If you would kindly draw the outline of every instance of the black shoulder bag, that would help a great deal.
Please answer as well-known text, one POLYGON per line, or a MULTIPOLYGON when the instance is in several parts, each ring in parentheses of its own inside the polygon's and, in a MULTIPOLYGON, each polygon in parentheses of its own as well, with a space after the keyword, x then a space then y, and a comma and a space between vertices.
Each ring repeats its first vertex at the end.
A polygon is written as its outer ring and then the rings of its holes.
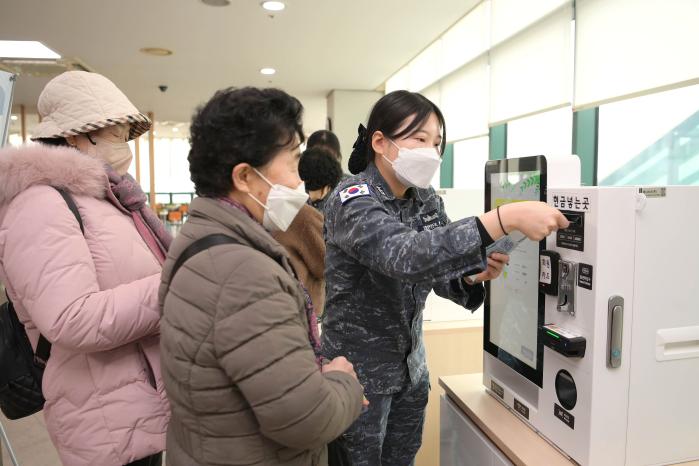
MULTIPOLYGON (((42 381, 43 373, 51 351, 51 344, 43 335, 39 336, 36 353, 33 350, 23 324, 19 320, 13 305, 8 296, 8 301, 0 306, 0 409, 7 418, 13 420, 29 416, 43 409, 45 401, 42 391, 42 381)), ((78 222, 81 230, 84 235, 84 228, 77 206, 68 192, 59 188, 55 188, 61 195, 78 222)))

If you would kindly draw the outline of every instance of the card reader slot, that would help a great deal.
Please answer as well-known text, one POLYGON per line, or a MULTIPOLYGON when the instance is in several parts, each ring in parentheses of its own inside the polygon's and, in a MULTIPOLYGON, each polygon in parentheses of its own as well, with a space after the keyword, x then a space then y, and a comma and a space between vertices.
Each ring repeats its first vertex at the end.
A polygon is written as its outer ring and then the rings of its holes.
POLYGON ((568 358, 580 358, 584 357, 586 348, 586 339, 581 335, 575 334, 567 330, 561 328, 553 324, 549 324, 542 327, 543 333, 542 334, 544 345, 568 358))
POLYGON ((564 213, 563 213, 566 218, 570 223, 571 224, 569 228, 573 226, 581 226, 582 222, 583 214, 581 213, 566 212, 564 213))

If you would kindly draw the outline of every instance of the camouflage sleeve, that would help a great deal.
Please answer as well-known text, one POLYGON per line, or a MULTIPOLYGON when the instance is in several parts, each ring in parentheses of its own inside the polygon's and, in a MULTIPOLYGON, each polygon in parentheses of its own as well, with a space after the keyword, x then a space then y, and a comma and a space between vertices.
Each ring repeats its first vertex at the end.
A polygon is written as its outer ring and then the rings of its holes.
POLYGON ((456 278, 446 282, 440 282, 435 284, 433 289, 437 295, 443 298, 448 299, 457 304, 469 310, 474 311, 478 309, 484 301, 485 295, 485 288, 483 284, 471 285, 467 285, 462 278, 456 278))
MULTIPOLYGON (((459 277, 446 281, 435 283, 433 288, 436 294, 441 297, 449 300, 473 312, 479 308, 483 302, 485 297, 485 288, 483 284, 469 285, 464 282, 463 277, 459 277)), ((447 225, 452 223, 445 211, 443 201, 440 196, 439 201, 439 210, 447 225)), ((482 229, 478 224, 478 219, 476 222, 482 241, 488 241, 492 242, 492 238, 483 239, 482 229)), ((484 256, 484 245, 481 243, 481 252, 484 256)))
POLYGON ((481 272, 485 267, 481 246, 481 240, 474 217, 463 219, 432 230, 416 231, 403 223, 386 209, 382 202, 372 194, 348 200, 343 204, 338 196, 331 200, 326 213, 327 239, 363 265, 391 277, 415 283, 426 281, 434 283, 448 282, 452 279, 481 272))

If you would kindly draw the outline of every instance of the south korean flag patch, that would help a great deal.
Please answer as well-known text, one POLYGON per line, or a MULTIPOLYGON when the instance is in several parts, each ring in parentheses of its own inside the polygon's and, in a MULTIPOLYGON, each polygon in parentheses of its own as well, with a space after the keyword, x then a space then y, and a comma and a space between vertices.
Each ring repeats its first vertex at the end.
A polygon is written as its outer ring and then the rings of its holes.
POLYGON ((370 195, 369 189, 367 184, 358 184, 346 188, 339 193, 342 205, 348 201, 348 200, 359 197, 366 196, 370 195))

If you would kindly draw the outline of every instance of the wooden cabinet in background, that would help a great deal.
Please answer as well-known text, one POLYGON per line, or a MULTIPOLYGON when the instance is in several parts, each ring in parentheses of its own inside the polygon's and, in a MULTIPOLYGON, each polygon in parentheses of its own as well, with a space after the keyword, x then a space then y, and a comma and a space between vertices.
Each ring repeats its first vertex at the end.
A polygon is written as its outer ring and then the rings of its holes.
POLYGON ((436 322, 424 321, 424 337, 431 385, 422 445, 416 459, 416 466, 435 466, 440 464, 439 448, 440 444, 440 396, 444 393, 438 382, 439 378, 443 376, 482 372, 483 353, 482 348, 483 329, 481 320, 472 320, 468 321, 436 322))

